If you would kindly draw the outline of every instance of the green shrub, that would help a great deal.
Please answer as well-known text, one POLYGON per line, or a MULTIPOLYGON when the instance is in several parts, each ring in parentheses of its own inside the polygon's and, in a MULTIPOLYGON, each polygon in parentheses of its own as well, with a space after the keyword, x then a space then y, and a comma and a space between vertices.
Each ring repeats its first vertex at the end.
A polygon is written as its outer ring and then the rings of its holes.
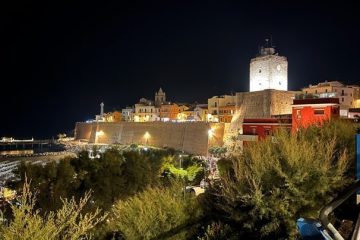
MULTIPOLYGON (((180 226, 185 225, 201 215, 196 199, 192 198, 183 198, 181 185, 176 183, 169 188, 149 188, 143 192, 138 194, 135 196, 124 201, 118 201, 113 208, 113 218, 110 220, 114 230, 117 230, 123 233, 127 239, 156 239, 159 235, 164 234, 180 226)), ((171 239, 184 239, 186 233, 179 231, 181 232, 171 239)))
POLYGON ((301 130, 294 135, 281 130, 275 135, 275 139, 268 139, 248 145, 239 156, 231 158, 233 172, 222 176, 222 185, 218 207, 233 221, 239 224, 243 229, 253 233, 259 233, 259 237, 272 236, 294 237, 296 233, 296 219, 300 217, 312 217, 316 218, 321 207, 335 196, 337 192, 350 182, 353 176, 347 171, 354 158, 353 150, 355 129, 353 125, 342 122, 326 123, 322 128, 314 127, 301 130))

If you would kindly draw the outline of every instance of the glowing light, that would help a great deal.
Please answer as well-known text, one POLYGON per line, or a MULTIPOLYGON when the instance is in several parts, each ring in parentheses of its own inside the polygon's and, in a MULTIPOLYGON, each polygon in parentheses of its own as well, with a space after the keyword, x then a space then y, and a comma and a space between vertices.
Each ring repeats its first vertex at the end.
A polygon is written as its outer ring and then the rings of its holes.
POLYGON ((144 137, 146 141, 146 143, 144 144, 148 145, 148 141, 150 137, 150 135, 147 131, 144 135, 144 137))
POLYGON ((360 108, 360 99, 358 99, 354 101, 354 108, 360 108))
POLYGON ((147 140, 150 136, 150 135, 147 131, 144 135, 144 136, 147 140))
POLYGON ((213 129, 209 129, 208 132, 208 136, 211 137, 214 135, 214 130, 213 129))
POLYGON ((105 135, 103 134, 105 133, 101 130, 99 131, 97 131, 96 134, 97 137, 105 135))

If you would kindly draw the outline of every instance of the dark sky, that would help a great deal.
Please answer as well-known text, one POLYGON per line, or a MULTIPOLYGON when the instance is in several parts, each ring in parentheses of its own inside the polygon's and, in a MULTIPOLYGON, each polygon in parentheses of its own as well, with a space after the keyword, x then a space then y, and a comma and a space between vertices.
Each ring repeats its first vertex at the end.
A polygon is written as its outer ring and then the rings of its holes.
POLYGON ((311 83, 327 80, 340 80, 348 84, 359 84, 360 30, 360 20, 358 10, 354 3, 348 4, 343 1, 337 4, 311 3, 288 1, 239 1, 235 2, 219 1, 118 1, 106 1, 68 1, 48 1, 49 3, 30 3, 35 1, 10 1, 9 5, 0 6, 1 90, 0 99, 2 104, 1 115, 0 136, 32 137, 49 137, 73 129, 76 121, 83 121, 92 117, 99 112, 99 103, 104 100, 106 112, 134 104, 141 97, 153 98, 153 94, 161 86, 166 92, 169 100, 187 102, 206 102, 208 97, 240 91, 249 91, 249 60, 257 54, 258 48, 270 34, 279 53, 289 58, 289 90, 297 90, 311 83))

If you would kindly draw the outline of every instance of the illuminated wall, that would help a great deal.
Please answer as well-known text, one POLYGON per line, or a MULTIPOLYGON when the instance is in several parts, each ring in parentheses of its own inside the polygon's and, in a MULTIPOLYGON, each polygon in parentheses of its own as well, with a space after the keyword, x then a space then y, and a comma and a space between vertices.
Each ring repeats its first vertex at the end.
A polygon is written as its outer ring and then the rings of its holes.
POLYGON ((340 110, 339 103, 337 98, 327 98, 321 99, 310 99, 294 100, 292 111, 292 128, 294 132, 300 128, 306 128, 312 125, 321 124, 325 121, 328 121, 333 118, 338 118, 340 115, 340 110))
POLYGON ((206 155, 209 146, 222 146, 223 142, 224 125, 220 123, 190 122, 179 123, 165 122, 145 122, 141 123, 131 122, 123 122, 115 123, 103 122, 85 123, 81 122, 76 124, 76 133, 82 133, 74 137, 79 140, 83 137, 89 137, 83 140, 89 140, 89 143, 101 143, 110 144, 114 143, 125 144, 137 144, 154 146, 159 147, 170 147, 179 150, 183 150, 186 152, 195 154, 206 155), (213 129, 213 135, 209 138, 208 133, 209 129, 213 129))
POLYGON ((287 58, 282 56, 274 55, 261 55, 261 56, 251 59, 250 66, 250 92, 257 91, 266 90, 264 89, 288 90, 288 65, 287 58))
MULTIPOLYGON (((233 143, 231 139, 237 135, 242 132, 243 122, 243 118, 270 118, 274 115, 292 114, 292 103, 296 93, 299 92, 291 91, 284 91, 269 89, 266 90, 251 92, 237 92, 235 97, 236 109, 231 122, 225 130, 225 134, 224 141, 225 146, 229 146, 233 143)), ((242 147, 242 144, 239 145, 242 147)))

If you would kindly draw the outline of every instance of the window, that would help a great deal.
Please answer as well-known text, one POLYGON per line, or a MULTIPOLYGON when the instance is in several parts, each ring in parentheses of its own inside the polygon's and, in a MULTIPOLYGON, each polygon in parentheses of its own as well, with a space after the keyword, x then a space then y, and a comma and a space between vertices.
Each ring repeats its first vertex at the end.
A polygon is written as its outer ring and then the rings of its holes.
POLYGON ((344 90, 342 90, 341 95, 344 96, 344 90))
POLYGON ((252 130, 253 135, 256 135, 256 127, 253 127, 252 130))
POLYGON ((308 91, 305 91, 305 94, 308 94, 308 91))
POLYGON ((217 102, 215 102, 215 107, 217 107, 217 102))
POLYGON ((326 88, 325 90, 326 94, 328 91, 326 88))
POLYGON ((296 110, 296 114, 298 120, 299 119, 301 118, 301 112, 298 108, 298 110, 296 110))
POLYGON ((342 102, 344 102, 344 98, 342 98, 342 102))
POLYGON ((266 136, 270 135, 270 129, 265 129, 265 135, 268 135, 266 136))
POLYGON ((324 109, 315 109, 314 112, 315 115, 323 115, 324 113, 324 109))
POLYGON ((317 90, 315 90, 315 94, 317 94, 317 90))
POLYGON ((259 69, 259 73, 261 73, 261 69, 259 69))

